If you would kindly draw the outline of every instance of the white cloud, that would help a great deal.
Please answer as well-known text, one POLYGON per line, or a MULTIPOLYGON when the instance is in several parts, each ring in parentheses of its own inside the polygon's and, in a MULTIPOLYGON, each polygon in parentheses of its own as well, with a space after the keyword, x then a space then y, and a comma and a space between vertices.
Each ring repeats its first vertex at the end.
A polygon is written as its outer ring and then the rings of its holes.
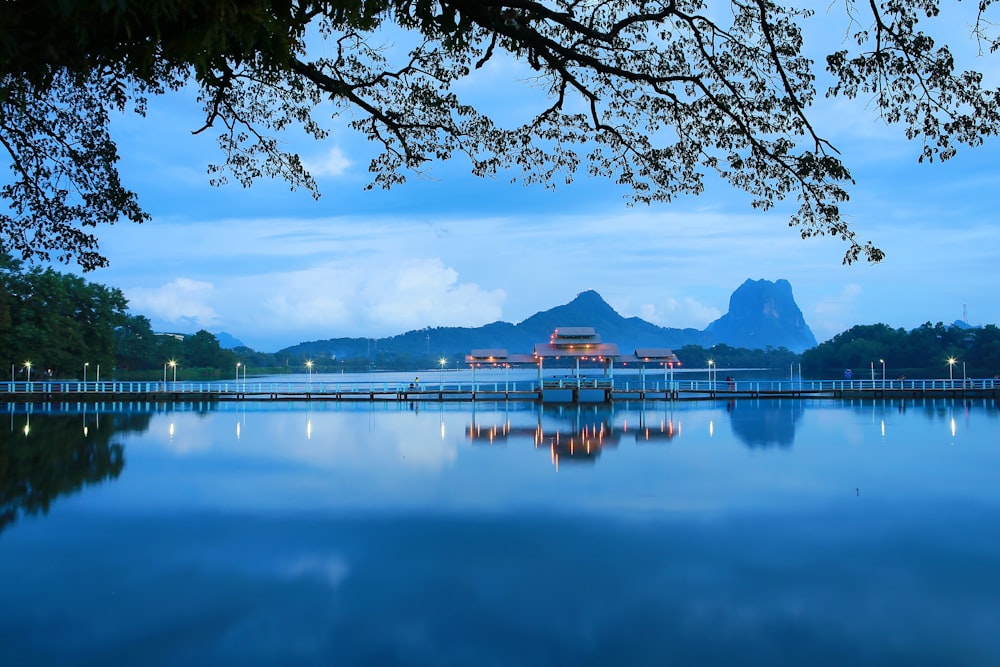
POLYGON ((131 311, 144 314, 152 320, 155 327, 159 323, 187 328, 193 327, 198 329, 212 327, 219 323, 221 317, 210 303, 213 299, 215 289, 212 283, 180 277, 161 287, 137 287, 123 290, 128 298, 131 311))
POLYGON ((813 310, 816 316, 815 321, 820 323, 814 330, 814 334, 819 341, 826 340, 860 322, 858 318, 858 307, 862 296, 863 290, 861 286, 855 283, 850 283, 843 286, 838 293, 821 298, 815 305, 813 310))
POLYGON ((671 297, 656 303, 644 303, 639 306, 637 316, 647 321, 661 326, 673 328, 694 328, 703 329, 710 323, 722 316, 722 312, 716 307, 704 304, 692 297, 685 297, 677 298, 671 297))
POLYGON ((460 282, 458 272, 436 257, 404 260, 386 257, 371 264, 342 258, 299 270, 240 276, 215 276, 212 283, 180 278, 160 287, 126 289, 132 311, 148 315, 156 328, 224 328, 256 349, 271 350, 302 341, 345 336, 389 335, 426 326, 475 326, 501 319, 506 293, 499 289, 487 290, 474 283, 460 282))
POLYGON ((340 148, 335 146, 328 151, 326 155, 313 159, 303 159, 305 168, 314 176, 341 176, 353 163, 344 153, 340 148))

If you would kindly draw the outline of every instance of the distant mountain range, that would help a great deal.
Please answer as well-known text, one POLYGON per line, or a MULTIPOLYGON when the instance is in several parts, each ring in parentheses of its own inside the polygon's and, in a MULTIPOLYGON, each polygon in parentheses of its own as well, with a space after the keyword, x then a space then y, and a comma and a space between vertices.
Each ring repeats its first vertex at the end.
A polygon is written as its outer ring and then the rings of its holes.
POLYGON ((419 356, 456 355, 483 348, 504 348, 513 353, 530 353, 535 343, 546 342, 555 328, 580 326, 593 327, 605 342, 617 343, 623 352, 645 347, 679 348, 691 344, 707 347, 718 344, 751 349, 786 348, 798 353, 818 344, 793 298, 791 286, 787 281, 747 280, 731 296, 728 312, 703 330, 664 328, 636 317, 625 318, 618 313, 594 290, 583 291, 569 303, 537 313, 517 324, 496 322, 479 327, 437 327, 411 331, 386 338, 335 338, 301 343, 281 350, 277 354, 326 358, 374 357, 378 352, 419 356))

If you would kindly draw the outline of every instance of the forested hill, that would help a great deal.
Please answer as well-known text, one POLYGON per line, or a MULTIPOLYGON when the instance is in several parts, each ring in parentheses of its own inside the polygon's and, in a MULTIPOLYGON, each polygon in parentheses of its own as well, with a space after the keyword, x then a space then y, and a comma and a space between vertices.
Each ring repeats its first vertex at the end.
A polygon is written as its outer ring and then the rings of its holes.
POLYGON ((914 330, 894 329, 885 324, 864 325, 856 326, 803 353, 802 364, 804 372, 821 377, 839 377, 849 368, 855 377, 868 377, 872 372, 880 380, 884 361, 887 379, 895 379, 901 376, 937 378, 948 377, 992 377, 1000 373, 1000 330, 995 325, 973 328, 965 326, 934 324, 928 322, 914 330))

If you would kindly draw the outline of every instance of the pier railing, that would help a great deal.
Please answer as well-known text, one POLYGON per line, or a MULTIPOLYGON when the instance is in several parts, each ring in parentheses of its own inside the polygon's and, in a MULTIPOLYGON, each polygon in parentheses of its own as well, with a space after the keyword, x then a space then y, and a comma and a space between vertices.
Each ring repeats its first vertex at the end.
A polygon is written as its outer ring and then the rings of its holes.
POLYGON ((50 400, 60 395, 87 396, 143 396, 202 395, 221 398, 257 397, 272 398, 415 398, 474 397, 478 394, 528 395, 560 390, 597 391, 628 395, 658 395, 669 398, 689 398, 737 395, 835 396, 849 394, 893 395, 1000 391, 1000 378, 874 380, 676 380, 643 381, 633 376, 622 378, 544 378, 540 388, 536 380, 475 382, 467 381, 391 382, 353 381, 344 382, 268 381, 145 381, 93 381, 57 380, 0 382, 0 395, 25 399, 43 395, 50 400))

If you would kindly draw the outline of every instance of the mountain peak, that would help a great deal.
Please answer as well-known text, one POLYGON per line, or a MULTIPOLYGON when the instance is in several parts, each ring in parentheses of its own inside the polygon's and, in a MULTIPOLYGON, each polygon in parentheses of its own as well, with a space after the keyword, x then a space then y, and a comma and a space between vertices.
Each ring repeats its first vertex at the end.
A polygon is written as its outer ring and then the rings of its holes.
POLYGON ((732 294, 728 313, 708 326, 706 332, 719 341, 739 347, 762 348, 768 345, 777 347, 782 346, 794 351, 799 351, 816 345, 816 341, 793 297, 790 283, 783 279, 775 281, 748 279, 732 294))
POLYGON ((591 289, 580 292, 567 306, 577 308, 581 308, 589 310, 599 309, 604 310, 614 310, 601 296, 597 291, 591 289))

